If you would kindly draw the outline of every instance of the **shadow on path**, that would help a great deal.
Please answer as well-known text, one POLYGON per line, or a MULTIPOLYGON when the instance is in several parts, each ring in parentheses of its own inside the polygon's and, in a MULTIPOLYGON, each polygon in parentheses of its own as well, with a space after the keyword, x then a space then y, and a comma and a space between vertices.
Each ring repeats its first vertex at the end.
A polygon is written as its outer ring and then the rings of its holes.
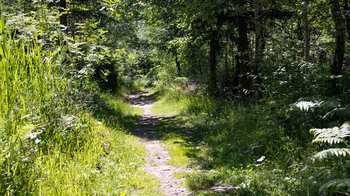
MULTIPOLYGON (((155 96, 149 94, 148 91, 140 91, 127 96, 125 97, 133 106, 142 108, 144 112, 142 117, 138 119, 131 130, 131 134, 138 136, 145 147, 148 154, 145 158, 147 162, 145 165, 145 170, 149 173, 157 177, 161 181, 163 193, 167 195, 193 195, 186 189, 181 187, 179 183, 173 176, 173 172, 195 172, 195 170, 187 168, 188 166, 205 165, 207 161, 200 156, 201 149, 197 147, 203 145, 203 137, 207 137, 209 132, 200 130, 207 130, 205 129, 196 129, 192 126, 187 125, 188 120, 179 116, 163 117, 159 117, 151 112, 151 108, 154 106, 153 101, 156 101, 155 96), (161 142, 172 138, 177 138, 173 140, 173 144, 177 145, 181 145, 184 149, 184 155, 196 161, 186 166, 178 167, 170 166, 166 163, 171 160, 166 149, 165 151, 161 142)), ((213 184, 203 189, 208 191, 213 195, 235 195, 235 187, 227 185, 213 184)), ((182 178, 180 182, 185 181, 182 178)))
POLYGON ((146 94, 150 91, 147 90, 145 91, 140 91, 127 95, 126 98, 128 102, 135 106, 141 106, 153 104, 153 101, 155 101, 155 99, 153 95, 148 95, 146 94))
POLYGON ((158 137, 162 127, 159 126, 160 123, 166 120, 175 119, 175 116, 171 117, 159 117, 153 114, 152 115, 151 109, 155 103, 152 102, 156 101, 154 96, 153 95, 149 95, 149 90, 144 90, 146 91, 140 91, 126 96, 127 101, 131 103, 134 107, 138 107, 144 110, 143 116, 137 120, 137 121, 134 125, 133 129, 131 129, 131 133, 136 136, 146 139, 151 140, 157 140, 162 139, 158 137))
POLYGON ((149 90, 147 90, 134 93, 125 97, 134 107, 138 107, 144 110, 142 117, 136 121, 133 128, 130 132, 134 135, 140 137, 140 141, 144 146, 147 154, 144 158, 146 161, 144 167, 144 171, 158 178, 161 184, 161 189, 164 194, 173 196, 184 195, 189 195, 191 194, 186 188, 182 187, 183 179, 175 179, 173 175, 174 172, 183 172, 187 169, 183 167, 177 167, 167 164, 171 159, 167 151, 161 141, 162 137, 158 137, 160 132, 162 132, 163 127, 159 125, 161 122, 175 118, 176 117, 158 117, 151 112, 151 108, 153 107, 154 96, 148 94, 149 90))

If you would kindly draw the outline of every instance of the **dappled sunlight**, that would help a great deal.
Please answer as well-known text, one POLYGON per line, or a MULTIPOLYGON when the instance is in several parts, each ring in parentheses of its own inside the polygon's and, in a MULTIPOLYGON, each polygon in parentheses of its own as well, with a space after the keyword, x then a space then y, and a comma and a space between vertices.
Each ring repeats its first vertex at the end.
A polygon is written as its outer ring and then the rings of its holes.
POLYGON ((0 195, 151 195, 187 196, 192 195, 331 195, 342 196, 350 193, 350 18, 350 0, 324 0, 279 1, 273 0, 167 0, 0 0, 0 195))

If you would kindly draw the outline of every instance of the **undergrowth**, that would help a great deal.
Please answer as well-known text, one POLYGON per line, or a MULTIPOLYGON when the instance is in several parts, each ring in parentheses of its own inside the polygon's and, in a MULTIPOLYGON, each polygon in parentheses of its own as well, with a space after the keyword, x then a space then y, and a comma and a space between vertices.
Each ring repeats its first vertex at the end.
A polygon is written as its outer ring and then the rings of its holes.
POLYGON ((190 166, 199 172, 185 174, 187 186, 198 194, 215 194, 210 189, 216 186, 233 186, 227 194, 252 195, 314 195, 327 194, 327 191, 319 189, 332 176, 326 176, 331 170, 323 171, 332 160, 321 162, 314 159, 313 154, 319 148, 312 144, 312 135, 307 131, 312 127, 317 126, 317 120, 309 119, 315 112, 311 109, 307 111, 297 109, 292 105, 280 106, 274 101, 266 100, 261 104, 243 104, 230 101, 214 99, 198 90, 188 93, 181 93, 181 91, 169 91, 165 93, 155 93, 158 100, 155 106, 154 112, 165 110, 167 114, 158 113, 163 116, 176 115, 173 120, 178 123, 163 121, 163 134, 164 143, 169 146, 170 154, 181 149, 181 155, 189 159, 190 166), (174 145, 180 145, 176 150, 172 150, 174 145), (295 125, 301 121, 305 122, 299 126, 295 125), (284 107, 285 111, 279 111, 284 107))
POLYGON ((108 94, 101 94, 94 84, 80 80, 69 72, 70 68, 65 66, 60 58, 65 53, 64 47, 58 46, 54 47, 50 50, 44 50, 38 41, 14 40, 2 18, 0 24, 0 157, 0 195, 9 195, 123 195, 127 194, 158 195, 159 182, 144 173, 140 168, 143 163, 144 150, 134 137, 127 134, 129 126, 139 115, 141 111, 133 108, 120 97, 112 96, 108 94))

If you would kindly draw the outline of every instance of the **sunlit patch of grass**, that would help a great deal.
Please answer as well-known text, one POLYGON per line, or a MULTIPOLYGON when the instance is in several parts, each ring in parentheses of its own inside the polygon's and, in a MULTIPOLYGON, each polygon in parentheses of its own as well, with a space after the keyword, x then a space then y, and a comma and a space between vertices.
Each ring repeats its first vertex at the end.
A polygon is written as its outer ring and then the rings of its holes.
POLYGON ((189 98, 180 94, 179 95, 171 96, 172 95, 162 97, 157 101, 155 103, 154 107, 152 107, 151 111, 159 116, 167 117, 172 116, 178 115, 187 107, 189 100, 189 98))
POLYGON ((189 172, 183 171, 179 171, 181 172, 173 172, 173 177, 177 179, 181 179, 186 177, 188 173, 189 172))
MULTIPOLYGON (((181 134, 182 129, 174 126, 173 122, 165 120, 159 124, 160 129, 158 134, 162 139, 163 143, 165 147, 169 152, 170 159, 167 163, 176 167, 185 166, 189 164, 191 160, 188 156, 190 149, 188 146, 186 148, 186 142, 184 139, 185 136, 181 134)), ((151 111, 155 113, 159 116, 168 117, 178 115, 186 107, 189 100, 184 96, 178 95, 180 96, 165 96, 155 103, 151 110, 151 111)), ((157 92, 151 92, 156 97, 161 97, 161 95, 157 95, 157 92)))
POLYGON ((184 166, 188 165, 190 163, 190 159, 186 154, 188 150, 185 146, 185 142, 181 137, 176 135, 177 134, 170 134, 170 133, 166 135, 163 141, 164 145, 165 145, 165 149, 169 151, 169 155, 171 159, 167 162, 169 164, 177 167, 184 166))
POLYGON ((144 112, 145 111, 141 108, 137 107, 132 107, 132 111, 134 111, 133 114, 138 116, 142 116, 144 112))
POLYGON ((144 79, 140 78, 134 81, 127 77, 123 76, 121 77, 122 81, 122 84, 120 88, 119 93, 124 95, 132 93, 140 90, 144 90, 146 86, 148 86, 149 85, 147 79, 144 79))
POLYGON ((126 195, 137 192, 141 195, 159 195, 159 181, 142 171, 142 166, 145 161, 141 158, 146 154, 142 146, 135 137, 108 127, 88 116, 87 115, 85 120, 91 127, 91 131, 87 132, 86 139, 80 146, 78 150, 73 152, 68 149, 62 150, 60 146, 49 148, 49 152, 39 151, 33 155, 33 173, 29 173, 31 178, 38 179, 28 185, 33 187, 32 193, 39 193, 45 195, 57 195, 104 194, 126 195))
POLYGON ((180 105, 176 104, 173 104, 160 100, 162 101, 157 101, 151 111, 157 115, 158 116, 162 116, 164 117, 178 115, 180 111, 178 106, 180 105))
POLYGON ((107 93, 102 93, 101 96, 102 100, 103 99, 108 103, 115 109, 113 110, 119 111, 124 115, 131 115, 142 116, 143 112, 143 110, 142 109, 138 107, 134 107, 129 104, 126 100, 121 97, 123 96, 117 96, 117 97, 107 93))
POLYGON ((160 189, 161 185, 158 179, 157 179, 153 176, 147 173, 145 173, 142 169, 138 169, 133 176, 136 185, 133 191, 126 195, 149 195, 149 196, 158 195, 163 196, 164 194, 160 192, 160 189))
POLYGON ((93 96, 92 100, 89 106, 94 117, 101 120, 105 124, 113 128, 120 128, 124 130, 124 131, 130 129, 136 121, 136 120, 142 116, 143 110, 140 108, 131 106, 122 96, 114 96, 107 93, 102 93, 97 95, 97 94, 93 96))
POLYGON ((40 179, 36 185, 41 188, 38 191, 45 195, 56 194, 67 194, 74 195, 82 193, 85 194, 118 194, 129 193, 136 189, 148 189, 152 188, 143 184, 143 179, 137 178, 140 174, 139 168, 143 163, 142 157, 144 153, 140 144, 136 142, 135 138, 120 132, 116 132, 102 125, 95 124, 89 134, 89 141, 84 144, 74 155, 67 152, 61 152, 57 149, 53 149, 47 156, 38 155, 38 159, 35 160, 35 167, 43 171, 40 175, 40 179))

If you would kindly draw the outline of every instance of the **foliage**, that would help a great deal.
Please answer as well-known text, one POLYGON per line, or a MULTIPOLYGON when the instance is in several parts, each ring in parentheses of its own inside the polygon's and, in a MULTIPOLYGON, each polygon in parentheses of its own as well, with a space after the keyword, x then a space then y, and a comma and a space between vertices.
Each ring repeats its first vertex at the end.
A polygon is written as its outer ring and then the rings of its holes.
MULTIPOLYGON (((301 138, 288 136, 285 134, 290 132, 289 125, 283 123, 284 119, 282 115, 289 115, 289 111, 277 112, 278 108, 274 103, 259 105, 244 105, 211 98, 197 90, 185 93, 181 91, 170 91, 158 97, 160 101, 154 107, 154 111, 163 111, 162 116, 179 115, 176 119, 165 123, 166 127, 160 135, 165 135, 165 143, 170 147, 174 145, 170 141, 187 141, 183 143, 177 143, 184 152, 182 156, 190 158, 191 162, 190 166, 198 170, 198 173, 188 173, 186 182, 188 187, 200 194, 210 191, 211 187, 229 185, 235 188, 232 194, 259 194, 286 195, 305 194, 318 195, 321 188, 328 181, 337 177, 346 177, 345 172, 343 176, 335 175, 330 176, 331 170, 325 169, 322 174, 316 174, 326 163, 316 165, 309 157, 313 154, 314 147, 301 143, 301 138), (182 128, 175 127, 179 124, 183 124, 182 128)), ((306 124, 298 127, 293 132, 302 132, 304 128, 310 126, 306 124)), ((305 112, 297 108, 294 118, 305 112)), ((314 113, 305 113, 307 118, 314 113)), ((325 187, 321 192, 327 192, 325 187)))
MULTIPOLYGON (((346 146, 342 148, 339 147, 323 150, 314 155, 315 158, 322 160, 329 158, 336 157, 347 157, 350 153, 350 149, 348 148, 347 139, 350 135, 349 136, 350 131, 350 127, 349 122, 345 122, 341 127, 328 128, 320 129, 312 129, 309 131, 315 135, 313 143, 317 143, 328 144, 338 146, 340 146, 340 144, 344 144, 346 146)), ((324 184, 320 188, 320 192, 325 191, 344 193, 348 191, 349 187, 349 178, 341 178, 344 176, 330 176, 324 184)), ((334 168, 336 173, 343 172, 344 168, 340 167, 341 168, 334 168)), ((346 160, 340 159, 340 161, 345 163, 346 160)), ((321 170, 327 170, 323 169, 321 170)))
POLYGON ((340 127, 329 128, 323 129, 312 129, 309 131, 315 135, 313 142, 314 143, 320 143, 333 144, 346 143, 345 139, 350 136, 350 127, 349 123, 345 123, 340 127))
POLYGON ((54 194, 63 195, 96 194, 131 194, 137 189, 146 194, 160 194, 152 188, 158 186, 158 182, 143 173, 138 167, 144 162, 141 158, 144 153, 142 147, 137 143, 135 138, 126 134, 126 126, 136 118, 136 111, 125 102, 112 96, 108 97, 108 104, 101 100, 94 98, 99 88, 86 82, 84 87, 80 86, 79 75, 75 74, 70 67, 63 63, 62 57, 66 54, 60 46, 51 45, 48 50, 45 45, 39 44, 38 37, 27 39, 16 39, 6 25, 4 19, 0 19, 0 26, 0 133, 0 193, 4 195, 31 194, 35 195, 39 194, 50 195, 54 194), (102 116, 95 112, 106 108, 107 104, 109 109, 102 116))

